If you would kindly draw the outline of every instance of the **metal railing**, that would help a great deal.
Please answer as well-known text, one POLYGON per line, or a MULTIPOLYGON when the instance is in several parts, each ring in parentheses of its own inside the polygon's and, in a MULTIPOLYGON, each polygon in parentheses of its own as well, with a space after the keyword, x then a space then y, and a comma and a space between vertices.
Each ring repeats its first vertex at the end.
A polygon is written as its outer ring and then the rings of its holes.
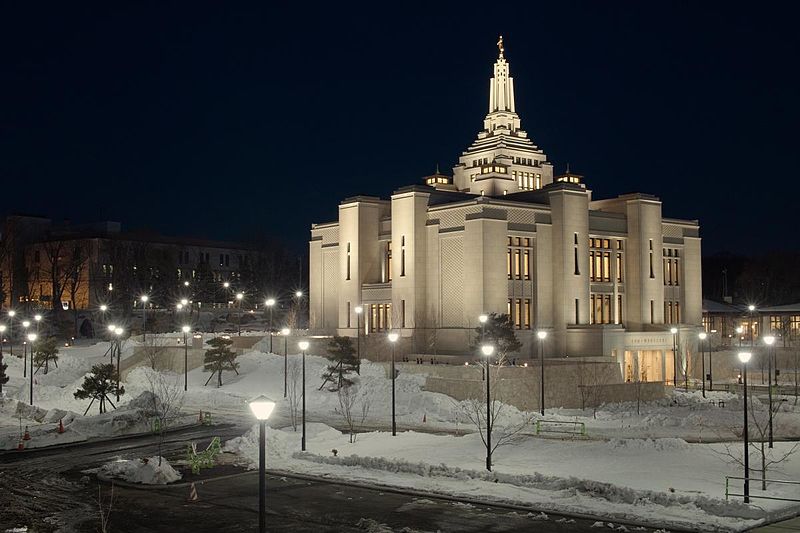
POLYGON ((558 421, 536 420, 535 431, 536 435, 547 433, 564 434, 585 436, 587 435, 585 423, 576 421, 558 421))
MULTIPOLYGON (((739 480, 747 482, 749 486, 751 481, 753 481, 791 485, 800 485, 800 481, 774 480, 763 480, 755 478, 749 478, 733 476, 725 476, 725 496, 727 501, 729 497, 743 497, 746 495, 730 492, 730 480, 739 480)), ((793 502, 800 502, 800 498, 786 498, 774 496, 765 496, 749 494, 748 497, 752 498, 793 502)), ((754 490, 762 490, 757 488, 754 490)))

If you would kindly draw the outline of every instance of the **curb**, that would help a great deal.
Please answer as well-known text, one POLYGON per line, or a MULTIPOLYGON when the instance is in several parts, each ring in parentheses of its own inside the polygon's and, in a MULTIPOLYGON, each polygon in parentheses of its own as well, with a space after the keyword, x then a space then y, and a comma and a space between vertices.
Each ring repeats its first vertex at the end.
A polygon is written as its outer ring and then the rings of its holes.
MULTIPOLYGON (((664 527, 664 523, 652 524, 646 521, 640 522, 635 522, 628 519, 603 517, 576 512, 568 513, 540 507, 452 495, 433 491, 426 491, 368 482, 348 480, 326 476, 317 476, 280 470, 266 469, 267 475, 347 486, 382 492, 412 496, 430 497, 446 501, 470 504, 509 510, 536 513, 543 513, 568 518, 575 518, 590 521, 600 521, 635 527, 648 527, 653 528, 664 527)), ((110 480, 116 485, 128 488, 147 491, 189 487, 192 483, 201 484, 251 475, 259 475, 255 469, 244 472, 216 477, 193 482, 183 482, 164 485, 148 485, 134 484, 123 481, 110 480)), ((670 531, 686 533, 697 531, 678 524, 672 524, 668 526, 670 531)))

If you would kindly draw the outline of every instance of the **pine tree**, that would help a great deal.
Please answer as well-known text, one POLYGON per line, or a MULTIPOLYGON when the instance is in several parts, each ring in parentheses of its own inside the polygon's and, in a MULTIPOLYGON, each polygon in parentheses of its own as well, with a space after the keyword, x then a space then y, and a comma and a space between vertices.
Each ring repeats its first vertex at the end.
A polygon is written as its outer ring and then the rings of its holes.
POLYGON ((119 387, 119 392, 117 392, 117 373, 114 364, 99 364, 92 367, 90 374, 85 377, 82 386, 74 394, 75 399, 92 399, 87 411, 95 400, 99 400, 99 411, 101 414, 106 412, 106 401, 116 408, 109 398, 110 395, 123 395, 125 392, 123 385, 119 387))
POLYGON ((238 374, 239 363, 235 361, 237 354, 228 348, 234 343, 231 339, 223 337, 216 337, 207 342, 212 348, 206 351, 204 361, 204 371, 212 373, 206 383, 216 374, 218 378, 218 387, 222 387, 222 371, 231 370, 238 374))
POLYGON ((360 362, 355 355, 355 350, 350 337, 342 336, 334 336, 330 342, 327 349, 328 354, 327 359, 333 363, 326 368, 326 379, 334 382, 334 386, 331 390, 337 390, 343 387, 348 387, 354 382, 347 377, 348 374, 357 371, 360 362))
POLYGON ((56 346, 56 339, 52 337, 46 339, 42 339, 36 342, 32 347, 34 358, 34 363, 39 367, 44 366, 44 374, 47 374, 49 370, 49 363, 52 361, 57 368, 58 354, 59 350, 56 346))
POLYGON ((513 323, 509 314, 501 314, 489 313, 486 323, 474 329, 477 334, 475 342, 471 347, 473 351, 477 351, 483 344, 492 344, 495 348, 497 354, 497 358, 501 359, 510 353, 517 352, 521 349, 522 345, 516 336, 513 323))

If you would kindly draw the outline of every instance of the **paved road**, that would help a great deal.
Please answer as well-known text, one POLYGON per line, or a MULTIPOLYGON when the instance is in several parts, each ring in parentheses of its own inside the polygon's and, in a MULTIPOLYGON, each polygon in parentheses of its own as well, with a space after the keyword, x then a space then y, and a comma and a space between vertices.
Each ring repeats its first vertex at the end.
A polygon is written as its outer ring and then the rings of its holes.
MULTIPOLYGON (((270 476, 268 480, 268 531, 329 532, 478 532, 551 531, 560 532, 589 531, 595 522, 553 515, 545 516, 493 506, 462 504, 443 499, 402 494, 391 491, 348 486, 324 481, 270 476)), ((95 442, 36 452, 3 455, 0 459, 0 524, 9 527, 28 525, 36 532, 64 531, 95 533, 98 529, 98 483, 82 474, 81 470, 104 463, 117 457, 139 457, 156 453, 155 437, 147 436, 107 442, 95 442)), ((122 533, 142 533, 168 531, 219 532, 253 531, 257 523, 257 473, 198 483, 199 502, 187 502, 188 490, 186 486, 152 489, 115 487, 110 531, 122 533)), ((163 454, 168 457, 184 453, 187 442, 194 441, 203 447, 213 434, 225 439, 241 434, 246 428, 235 423, 225 426, 188 428, 168 435, 163 454)), ((101 488, 107 494, 108 486, 101 488)))

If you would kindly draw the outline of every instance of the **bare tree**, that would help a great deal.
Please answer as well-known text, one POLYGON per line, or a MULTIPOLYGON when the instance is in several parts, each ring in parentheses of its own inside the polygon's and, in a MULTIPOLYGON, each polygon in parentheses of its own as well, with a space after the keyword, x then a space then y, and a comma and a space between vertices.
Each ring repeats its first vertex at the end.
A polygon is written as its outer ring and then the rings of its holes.
POLYGON ((180 413, 184 399, 184 392, 180 380, 180 375, 151 370, 146 373, 146 377, 148 384, 148 389, 151 393, 151 404, 150 411, 157 424, 155 430, 158 444, 159 466, 162 462, 162 448, 169 421, 180 413))
POLYGON ((76 339, 79 335, 78 326, 78 295, 88 283, 88 270, 87 265, 89 258, 90 252, 84 241, 75 241, 70 253, 66 268, 66 289, 70 300, 70 304, 73 316, 74 330, 73 335, 76 339))
POLYGON ((302 399, 302 390, 300 385, 301 369, 300 363, 294 356, 288 361, 287 388, 287 399, 289 410, 290 423, 294 431, 297 431, 299 420, 299 413, 300 403, 302 399))
MULTIPOLYGON (((761 483, 761 490, 767 490, 767 472, 788 460, 790 456, 797 452, 800 442, 794 444, 788 450, 778 451, 777 449, 768 447, 769 418, 770 410, 768 405, 764 405, 751 394, 748 398, 749 442, 749 457, 756 455, 760 469, 753 467, 750 460, 751 470, 760 471, 761 483)), ((741 447, 733 444, 725 444, 722 452, 716 452, 727 461, 742 467, 744 466, 744 454, 741 447)), ((778 415, 781 411, 782 402, 773 402, 772 416, 774 425, 776 425, 778 415)), ((737 436, 742 437, 744 432, 743 427, 730 428, 737 436)))
POLYGON ((358 386, 352 385, 353 386, 339 388, 337 392, 339 407, 335 411, 342 416, 343 420, 349 431, 349 442, 354 443, 357 437, 357 433, 363 426, 369 412, 370 406, 367 396, 358 394, 358 386))
POLYGON ((475 398, 471 398, 457 403, 466 419, 475 427, 491 458, 498 448, 514 443, 522 436, 522 432, 529 426, 533 417, 527 413, 521 413, 522 420, 514 420, 507 414, 507 405, 502 400, 503 393, 501 388, 502 382, 499 376, 500 372, 500 364, 494 371, 489 373, 490 384, 490 399, 488 407, 485 395, 480 394, 475 398), (488 445, 488 434, 491 434, 491 449, 488 445))
POLYGON ((102 485, 98 485, 98 500, 97 498, 99 512, 100 524, 99 529, 100 533, 108 533, 110 530, 109 526, 110 522, 110 517, 114 501, 114 485, 112 481, 107 500, 103 496, 102 485))
POLYGON ((150 364, 151 369, 156 370, 156 367, 162 353, 167 342, 167 338, 162 336, 153 334, 154 335, 148 335, 142 349, 146 358, 150 364))
POLYGON ((601 372, 602 367, 601 363, 589 362, 582 358, 576 366, 576 373, 579 393, 581 397, 581 408, 586 409, 587 405, 592 407, 593 413, 593 417, 596 418, 597 408, 602 396, 602 386, 607 384, 609 380, 609 376, 607 372, 601 372))

